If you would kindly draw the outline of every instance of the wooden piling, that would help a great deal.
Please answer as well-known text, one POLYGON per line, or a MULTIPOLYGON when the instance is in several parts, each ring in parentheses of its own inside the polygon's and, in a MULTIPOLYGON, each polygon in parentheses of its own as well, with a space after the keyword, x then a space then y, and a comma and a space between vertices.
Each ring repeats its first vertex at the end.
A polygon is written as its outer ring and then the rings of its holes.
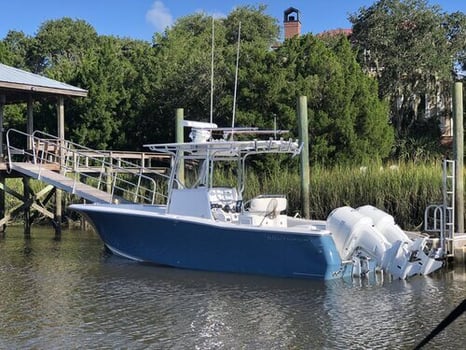
MULTIPOLYGON (((1 186, 0 193, 0 219, 5 217, 6 211, 6 198, 4 188, 5 190, 5 184, 6 180, 2 173, 0 173, 0 188, 1 186)), ((0 227, 0 232, 4 235, 6 228, 6 224, 1 224, 0 227)))
POLYGON ((300 96, 298 99, 297 108, 297 112, 299 123, 299 136, 300 140, 303 144, 303 148, 300 155, 300 162, 301 188, 302 210, 303 215, 306 219, 310 219, 310 181, 309 158, 309 148, 308 125, 307 96, 300 96))
MULTIPOLYGON (((64 126, 64 96, 58 96, 57 101, 57 132, 59 139, 59 153, 60 169, 60 173, 64 173, 64 146, 65 137, 64 126)), ((57 188, 55 195, 55 200, 56 204, 55 211, 55 216, 54 220, 55 224, 55 239, 60 239, 61 235, 61 231, 62 215, 63 212, 62 207, 62 202, 63 194, 62 190, 57 188)))
POLYGON ((4 162, 4 155, 3 151, 4 145, 4 107, 6 103, 6 98, 4 94, 0 94, 0 161, 4 162))
MULTIPOLYGON (((6 98, 4 94, 0 94, 0 162, 4 162, 3 146, 4 144, 3 130, 4 116, 4 106, 6 102, 6 98)), ((3 190, 5 187, 5 178, 2 173, 0 176, 0 186, 3 188, 0 191, 0 218, 5 218, 6 208, 5 191, 3 190)), ((0 225, 0 230, 4 235, 6 225, 0 225)))
POLYGON ((462 82, 455 82, 453 94, 453 115, 454 141, 455 175, 455 232, 453 238, 453 253, 456 261, 464 263, 464 255, 466 244, 466 239, 464 227, 464 182, 463 178, 464 168, 464 135, 463 124, 464 120, 463 107, 463 86, 462 82))
POLYGON ((22 180, 23 184, 23 194, 24 212, 23 210, 24 216, 24 237, 26 238, 30 238, 31 234, 31 225, 30 204, 31 195, 30 186, 30 178, 26 176, 23 176, 22 180))
MULTIPOLYGON (((179 143, 183 143, 184 141, 184 130, 183 126, 184 114, 184 110, 183 108, 179 108, 177 109, 176 110, 176 142, 179 143)), ((178 180, 184 183, 184 162, 183 160, 179 163, 179 167, 177 170, 177 176, 178 180)))

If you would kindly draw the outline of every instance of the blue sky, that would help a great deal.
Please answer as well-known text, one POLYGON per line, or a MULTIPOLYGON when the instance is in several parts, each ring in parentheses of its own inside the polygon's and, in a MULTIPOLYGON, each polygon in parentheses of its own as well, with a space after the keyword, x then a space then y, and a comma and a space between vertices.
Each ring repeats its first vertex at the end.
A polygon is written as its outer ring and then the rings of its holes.
MULTIPOLYGON (((91 24, 100 35, 113 35, 150 41, 154 32, 161 32, 165 28, 173 24, 178 18, 201 11, 211 15, 220 16, 226 15, 238 5, 254 5, 263 4, 267 5, 267 13, 276 18, 282 23, 284 10, 291 6, 301 10, 302 33, 311 32, 315 34, 327 30, 341 28, 350 28, 348 14, 355 13, 363 6, 370 6, 375 0, 303 0, 275 1, 205 0, 89 0, 7 0, 1 2, 0 21, 0 39, 3 39, 9 30, 15 30, 22 31, 28 35, 34 35, 42 23, 47 20, 68 17, 75 19, 82 19, 91 24)), ((429 4, 438 4, 445 12, 466 11, 466 0, 430 0, 429 4)))

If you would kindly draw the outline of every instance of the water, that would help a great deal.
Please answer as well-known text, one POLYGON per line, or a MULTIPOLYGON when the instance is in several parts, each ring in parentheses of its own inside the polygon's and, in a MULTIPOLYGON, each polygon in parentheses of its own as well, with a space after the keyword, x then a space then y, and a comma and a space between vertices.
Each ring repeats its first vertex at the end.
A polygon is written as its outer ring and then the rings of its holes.
MULTIPOLYGON (((284 279, 179 270, 139 264, 106 254, 98 235, 81 231, 63 231, 62 241, 54 241, 52 229, 32 229, 32 240, 24 240, 21 229, 9 228, 6 237, 0 240, 0 349, 114 349, 119 348, 142 349, 410 349, 422 339, 456 306, 466 297, 466 274, 464 268, 448 269, 428 277, 417 277, 404 281, 376 278, 326 282, 284 279)), ((466 315, 465 313, 429 344, 428 349, 465 349, 465 338, 466 315)))

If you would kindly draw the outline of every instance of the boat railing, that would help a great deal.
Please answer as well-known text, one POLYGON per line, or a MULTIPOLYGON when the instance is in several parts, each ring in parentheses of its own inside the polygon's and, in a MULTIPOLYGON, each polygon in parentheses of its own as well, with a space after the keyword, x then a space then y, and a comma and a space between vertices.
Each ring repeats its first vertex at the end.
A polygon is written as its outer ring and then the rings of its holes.
POLYGON ((301 152, 303 145, 296 140, 290 139, 286 140, 282 139, 277 139, 241 141, 234 141, 216 140, 203 143, 189 142, 191 143, 149 144, 143 145, 153 151, 174 154, 180 150, 184 153, 183 157, 186 159, 203 159, 208 155, 211 160, 230 158, 244 157, 255 154, 282 153, 297 155, 301 152))
POLYGON ((126 201, 149 204, 166 203, 168 176, 164 173, 166 168, 162 167, 157 168, 151 166, 153 161, 164 161, 167 156, 148 152, 143 153, 131 152, 105 151, 95 150, 41 131, 36 131, 30 134, 14 129, 9 129, 7 133, 7 141, 8 161, 11 169, 13 161, 28 162, 38 165, 39 173, 45 169, 58 171, 64 175, 73 179, 75 184, 79 182, 85 183, 98 189, 110 193, 115 200, 120 199, 126 201), (128 161, 125 157, 133 160, 128 161))

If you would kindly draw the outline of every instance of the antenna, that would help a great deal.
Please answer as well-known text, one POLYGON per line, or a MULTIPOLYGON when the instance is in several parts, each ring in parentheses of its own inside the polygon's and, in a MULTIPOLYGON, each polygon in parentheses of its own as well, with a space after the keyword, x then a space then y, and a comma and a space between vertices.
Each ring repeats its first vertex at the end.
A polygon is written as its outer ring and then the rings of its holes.
MULTIPOLYGON (((236 64, 235 78, 234 93, 233 103, 232 120, 232 129, 234 129, 235 122, 236 102, 237 91, 238 79, 239 59, 240 48, 241 28, 241 22, 239 22, 238 33, 237 51, 236 64)), ((233 138, 234 130, 232 130, 231 137, 232 140, 233 138)))
POLYGON ((215 36, 214 25, 214 18, 212 15, 212 28, 211 49, 211 87, 210 108, 210 122, 212 125, 213 121, 213 108, 214 88, 214 40, 215 36))

